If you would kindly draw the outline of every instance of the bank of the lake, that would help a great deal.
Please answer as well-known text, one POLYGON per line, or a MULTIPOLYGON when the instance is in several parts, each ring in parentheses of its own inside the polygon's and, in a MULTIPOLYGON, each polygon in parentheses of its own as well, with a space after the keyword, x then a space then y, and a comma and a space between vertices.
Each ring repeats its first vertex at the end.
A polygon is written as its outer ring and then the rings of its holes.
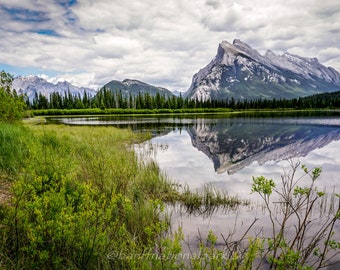
POLYGON ((107 115, 175 115, 198 114, 214 114, 235 115, 241 114, 272 113, 274 114, 279 113, 293 113, 302 114, 310 112, 326 113, 327 112, 336 112, 340 110, 335 108, 331 109, 319 109, 315 108, 299 109, 288 108, 274 109, 266 108, 268 109, 237 109, 239 110, 228 108, 197 108, 175 109, 125 109, 109 108, 107 109, 93 108, 91 109, 50 109, 28 110, 26 115, 35 116, 74 116, 107 115))
POLYGON ((234 110, 227 108, 206 108, 184 109, 125 109, 109 108, 107 109, 94 108, 90 109, 49 109, 29 110, 28 114, 35 116, 47 116, 54 115, 52 116, 60 115, 58 116, 67 115, 131 115, 129 114, 136 115, 140 115, 153 114, 151 115, 160 114, 175 114, 198 113, 216 113, 220 112, 224 113, 228 112, 232 112, 234 110))

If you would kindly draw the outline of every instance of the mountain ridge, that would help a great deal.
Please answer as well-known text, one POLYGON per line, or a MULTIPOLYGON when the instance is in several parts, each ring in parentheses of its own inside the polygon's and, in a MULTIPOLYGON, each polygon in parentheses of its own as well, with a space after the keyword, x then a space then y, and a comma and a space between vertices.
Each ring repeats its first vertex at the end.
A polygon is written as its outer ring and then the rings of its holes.
POLYGON ((31 76, 18 76, 14 78, 12 84, 12 88, 15 89, 18 94, 27 96, 28 99, 31 103, 37 95, 41 94, 48 99, 52 93, 59 93, 62 97, 66 93, 70 92, 73 95, 79 96, 83 97, 85 92, 87 93, 88 97, 93 97, 96 93, 96 91, 90 88, 78 87, 66 81, 61 82, 57 82, 56 84, 51 83, 41 77, 35 76, 29 75, 31 76))
POLYGON ((210 63, 193 75, 192 82, 188 90, 184 96, 193 99, 207 100, 208 99, 223 99, 232 97, 236 99, 277 98, 295 98, 330 91, 336 91, 340 90, 340 73, 333 68, 324 66, 315 58, 307 58, 292 54, 287 52, 281 55, 277 55, 273 52, 269 50, 263 55, 239 39, 235 39, 232 44, 227 41, 223 41, 219 44, 216 56, 212 59, 210 63))
MULTIPOLYGON (((93 97, 99 92, 93 89, 82 87, 78 87, 74 85, 67 81, 60 81, 55 84, 49 82, 43 78, 36 76, 30 75, 28 76, 18 76, 14 78, 12 84, 12 88, 16 90, 19 95, 25 95, 31 104, 36 96, 40 94, 49 99, 52 93, 58 93, 62 96, 66 93, 70 92, 74 97, 79 95, 82 99, 86 91, 88 97, 93 97)), ((165 96, 170 97, 174 94, 166 88, 154 86, 144 82, 138 80, 132 79, 126 79, 122 81, 113 80, 109 82, 102 86, 100 90, 101 90, 105 87, 110 90, 114 91, 118 90, 123 92, 123 96, 128 96, 129 92, 135 95, 142 94, 147 92, 152 95, 154 95, 158 92, 161 94, 165 94, 165 96)))
POLYGON ((167 97, 169 97, 173 96, 173 93, 169 90, 165 88, 157 86, 152 85, 135 79, 126 79, 122 81, 114 80, 113 80, 105 84, 100 90, 101 92, 104 88, 106 89, 114 92, 121 91, 123 96, 128 97, 129 94, 133 94, 131 95, 135 96, 142 94, 148 93, 153 96, 157 94, 158 93, 167 97))

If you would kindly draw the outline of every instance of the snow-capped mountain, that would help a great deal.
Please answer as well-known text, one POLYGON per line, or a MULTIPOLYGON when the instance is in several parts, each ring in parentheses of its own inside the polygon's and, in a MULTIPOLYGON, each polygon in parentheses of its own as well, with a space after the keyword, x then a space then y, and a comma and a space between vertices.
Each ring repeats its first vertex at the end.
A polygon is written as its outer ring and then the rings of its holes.
POLYGON ((44 96, 49 99, 50 95, 53 93, 58 93, 63 96, 66 93, 70 92, 72 95, 76 96, 81 95, 79 96, 83 97, 84 93, 87 93, 88 97, 92 97, 96 94, 95 90, 89 88, 79 87, 75 86, 70 83, 66 81, 55 84, 49 82, 42 78, 35 76, 19 76, 15 77, 12 83, 12 88, 16 90, 18 94, 22 94, 27 96, 31 103, 37 93, 38 94, 40 93, 44 96))
POLYGON ((217 54, 213 60, 205 67, 193 76, 192 83, 185 96, 191 98, 197 98, 202 100, 228 98, 232 97, 236 99, 277 98, 291 98, 305 96, 319 93, 336 91, 340 90, 340 73, 330 67, 326 67, 319 63, 316 58, 306 58, 291 54, 287 52, 282 55, 277 55, 269 50, 263 56, 258 52, 245 43, 236 39, 232 44, 226 41, 222 41, 218 47, 217 54))

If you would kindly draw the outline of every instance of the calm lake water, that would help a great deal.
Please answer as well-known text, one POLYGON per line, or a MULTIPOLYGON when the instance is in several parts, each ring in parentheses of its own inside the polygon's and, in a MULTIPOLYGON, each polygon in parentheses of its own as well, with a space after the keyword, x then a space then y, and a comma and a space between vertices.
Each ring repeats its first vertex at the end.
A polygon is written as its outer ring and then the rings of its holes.
MULTIPOLYGON (((219 210, 207 215, 198 215, 185 213, 181 209, 171 208, 172 219, 174 228, 181 226, 191 245, 198 244, 195 235, 199 232, 204 236, 211 229, 218 234, 227 233, 236 226, 241 235, 255 218, 259 218, 258 226, 253 229, 265 233, 269 230, 267 218, 261 207, 259 197, 251 193, 252 177, 261 176, 275 180, 279 186, 282 174, 291 170, 289 162, 305 164, 308 168, 321 167, 323 172, 318 180, 318 189, 330 194, 340 192, 340 112, 308 113, 294 113, 278 114, 273 113, 243 114, 229 116, 217 115, 165 116, 155 117, 151 116, 91 117, 77 117, 49 118, 48 122, 57 122, 70 125, 110 125, 124 128, 128 127, 138 132, 150 132, 154 135, 151 140, 135 146, 136 152, 143 158, 151 158, 155 160, 163 172, 173 181, 182 185, 188 185, 192 190, 199 189, 208 184, 231 195, 236 195, 242 199, 249 199, 252 203, 252 207, 242 207, 228 211, 219 210)), ((317 219, 322 212, 328 212, 327 208, 319 208, 315 215, 317 219)), ((339 222, 333 230, 340 235, 339 222)), ((302 175, 302 170, 298 172, 302 175)))
POLYGON ((104 116, 48 118, 48 123, 61 123, 71 125, 110 125, 123 128, 129 128, 139 132, 147 131, 153 133, 153 139, 134 147, 139 152, 144 151, 151 154, 168 177, 179 184, 187 184, 192 189, 199 188, 208 183, 212 183, 220 188, 243 197, 249 197, 250 187, 252 176, 258 176, 263 175, 269 178, 278 179, 288 165, 287 159, 291 159, 306 164, 309 168, 322 167, 323 172, 319 182, 322 187, 339 192, 338 176, 340 172, 340 112, 325 112, 321 116, 319 112, 299 114, 295 112, 282 114, 265 113, 236 115, 227 117, 222 115, 161 116, 157 117, 149 116, 124 116, 116 117, 104 116))

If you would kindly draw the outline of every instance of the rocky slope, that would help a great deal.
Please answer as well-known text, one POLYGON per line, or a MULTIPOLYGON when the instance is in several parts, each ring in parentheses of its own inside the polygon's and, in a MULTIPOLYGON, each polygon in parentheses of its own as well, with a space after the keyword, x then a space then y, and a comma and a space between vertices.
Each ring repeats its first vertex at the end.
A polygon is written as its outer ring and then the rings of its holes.
POLYGON ((226 41, 220 42, 215 58, 205 67, 193 76, 192 83, 185 96, 193 99, 197 98, 203 100, 212 99, 233 98, 237 99, 276 98, 291 98, 311 95, 318 93, 336 91, 340 90, 340 73, 330 67, 326 67, 319 63, 316 58, 306 58, 287 53, 281 55, 277 55, 271 51, 267 51, 264 56, 241 41, 236 39, 232 44, 226 41))

